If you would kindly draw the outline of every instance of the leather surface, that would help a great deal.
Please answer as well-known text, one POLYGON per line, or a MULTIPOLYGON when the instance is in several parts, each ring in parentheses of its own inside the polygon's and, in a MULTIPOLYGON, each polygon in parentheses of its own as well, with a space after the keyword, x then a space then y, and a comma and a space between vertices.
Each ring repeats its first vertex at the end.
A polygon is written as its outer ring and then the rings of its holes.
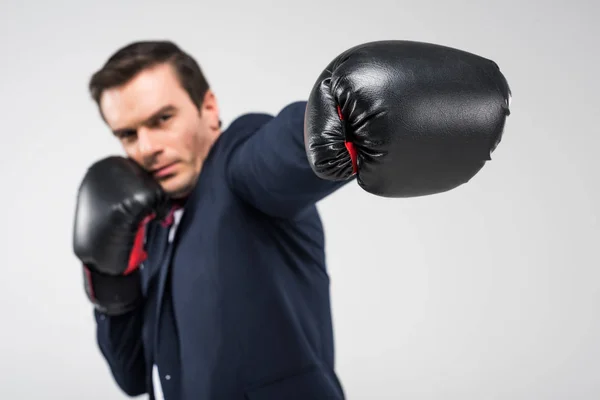
POLYGON ((333 60, 318 78, 310 94, 305 117, 305 146, 311 166, 317 175, 327 180, 345 180, 353 175, 352 164, 345 141, 353 142, 358 154, 358 182, 367 192, 386 197, 406 197, 427 195, 450 190, 467 182, 482 169, 501 140, 509 110, 510 89, 497 64, 492 61, 471 53, 435 44, 407 41, 382 41, 367 43, 348 49, 333 60))
POLYGON ((167 214, 169 209, 168 198, 158 183, 140 167, 131 160, 117 156, 111 156, 94 163, 86 172, 78 191, 73 237, 73 246, 76 256, 89 268, 102 273, 117 275, 121 274, 126 270, 135 237, 139 226, 145 217, 154 213, 163 216, 167 214))
POLYGON ((84 287, 87 297, 94 305, 97 310, 107 315, 122 315, 137 308, 142 302, 143 297, 140 270, 136 269, 131 273, 125 276, 121 275, 111 275, 98 273, 95 270, 84 267, 84 287))

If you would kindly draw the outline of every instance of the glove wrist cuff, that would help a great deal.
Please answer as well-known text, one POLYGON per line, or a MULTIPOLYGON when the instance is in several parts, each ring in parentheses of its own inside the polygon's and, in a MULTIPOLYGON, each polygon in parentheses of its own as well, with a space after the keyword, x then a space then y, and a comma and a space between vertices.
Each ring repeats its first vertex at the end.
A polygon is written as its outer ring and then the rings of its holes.
POLYGON ((103 314, 112 316, 125 314, 139 307, 143 301, 140 272, 136 270, 127 275, 122 275, 116 276, 100 273, 84 265, 83 267, 84 283, 84 289, 89 300, 94 306, 96 310, 103 314))

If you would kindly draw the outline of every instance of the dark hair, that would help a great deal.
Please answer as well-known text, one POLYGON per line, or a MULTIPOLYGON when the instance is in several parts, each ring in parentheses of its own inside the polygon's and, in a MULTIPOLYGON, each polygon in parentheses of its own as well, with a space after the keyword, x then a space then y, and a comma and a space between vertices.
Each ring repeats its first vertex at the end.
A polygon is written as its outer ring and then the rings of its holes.
POLYGON ((132 79, 135 75, 144 70, 160 64, 169 63, 174 67, 180 83, 198 109, 201 108, 204 96, 210 87, 198 64, 195 59, 185 52, 174 43, 170 41, 139 41, 131 43, 120 49, 109 58, 102 68, 93 74, 89 83, 89 91, 95 102, 99 106, 101 96, 104 90, 125 84, 132 79))

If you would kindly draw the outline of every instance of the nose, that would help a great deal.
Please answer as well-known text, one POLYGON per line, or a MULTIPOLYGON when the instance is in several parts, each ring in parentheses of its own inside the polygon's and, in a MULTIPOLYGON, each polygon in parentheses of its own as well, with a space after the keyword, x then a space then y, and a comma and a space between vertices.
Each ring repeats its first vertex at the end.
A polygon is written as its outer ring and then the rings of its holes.
POLYGON ((151 130, 143 127, 138 130, 137 134, 137 138, 138 150, 141 157, 145 160, 149 160, 153 158, 156 154, 160 152, 160 144, 158 139, 151 130))

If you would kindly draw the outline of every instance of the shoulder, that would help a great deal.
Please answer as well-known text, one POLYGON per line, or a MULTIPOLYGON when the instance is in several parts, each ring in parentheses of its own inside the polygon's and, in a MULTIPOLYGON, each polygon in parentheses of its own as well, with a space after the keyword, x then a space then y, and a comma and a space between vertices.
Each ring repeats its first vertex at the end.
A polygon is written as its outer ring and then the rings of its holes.
POLYGON ((305 114, 307 102, 305 101, 295 101, 285 105, 276 115, 259 112, 253 112, 244 114, 234 119, 223 133, 226 136, 234 136, 245 133, 250 134, 257 131, 266 124, 274 119, 286 120, 292 121, 299 120, 303 121, 305 114))
POLYGON ((218 146, 222 152, 229 153, 235 148, 272 121, 277 120, 277 125, 281 127, 289 124, 294 126, 303 123, 306 106, 306 101, 297 101, 286 104, 276 115, 264 112, 249 112, 241 115, 234 119, 220 135, 218 146))
POLYGON ((254 134, 270 121, 274 118, 274 116, 266 113, 246 113, 234 119, 222 132, 217 142, 217 151, 227 153, 231 152, 236 147, 254 134))
POLYGON ((246 113, 234 119, 223 133, 224 136, 228 137, 241 135, 244 136, 255 132, 275 117, 273 115, 266 113, 246 113))
POLYGON ((254 113, 247 113, 240 116, 233 120, 227 129, 227 131, 250 130, 256 130, 269 121, 275 117, 271 114, 265 113, 260 113, 256 112, 254 113))

